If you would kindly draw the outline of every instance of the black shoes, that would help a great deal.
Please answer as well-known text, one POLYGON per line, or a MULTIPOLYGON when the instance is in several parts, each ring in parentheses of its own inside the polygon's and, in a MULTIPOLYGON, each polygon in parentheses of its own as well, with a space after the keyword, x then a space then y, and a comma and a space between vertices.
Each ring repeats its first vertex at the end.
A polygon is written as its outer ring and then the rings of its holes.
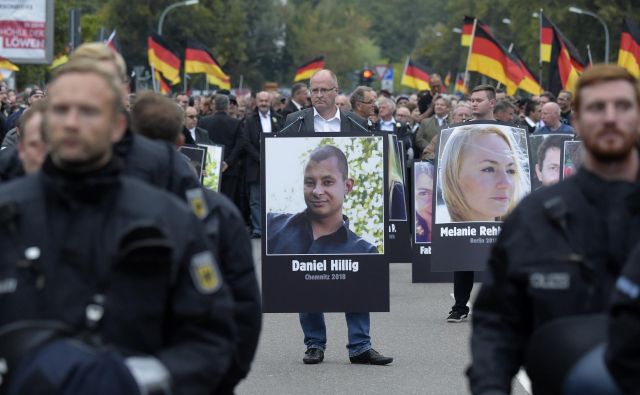
POLYGON ((454 323, 458 323, 463 321, 467 319, 468 315, 467 313, 463 313, 458 311, 452 310, 447 318, 447 322, 454 323))
POLYGON ((394 361, 392 357, 386 357, 382 355, 373 349, 368 350, 355 356, 349 358, 351 363, 358 364, 384 365, 386 365, 394 361))
POLYGON ((303 363, 306 364, 318 364, 322 362, 324 358, 324 351, 318 348, 308 348, 305 353, 305 357, 303 359, 303 363))

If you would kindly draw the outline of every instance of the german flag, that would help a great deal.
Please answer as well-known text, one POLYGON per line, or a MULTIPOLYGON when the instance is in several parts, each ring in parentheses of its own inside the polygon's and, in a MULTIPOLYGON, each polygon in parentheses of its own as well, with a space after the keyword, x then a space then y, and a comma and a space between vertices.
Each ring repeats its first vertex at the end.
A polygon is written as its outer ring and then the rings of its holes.
POLYGON ((155 78, 158 83, 160 93, 164 94, 168 94, 171 93, 171 85, 169 81, 156 69, 155 71, 154 69, 155 77, 155 78))
POLYGON ((464 20, 462 28, 461 41, 461 46, 466 47, 470 46, 472 38, 473 32, 473 26, 475 18, 468 16, 464 16, 464 20))
POLYGON ((150 65, 156 70, 157 70, 173 84, 176 84, 180 82, 180 73, 181 61, 179 57, 163 39, 159 35, 152 33, 148 38, 148 60, 150 65))
POLYGON ((231 90, 231 86, 230 77, 226 75, 225 75, 221 77, 215 76, 216 75, 207 74, 207 80, 210 84, 218 86, 221 89, 231 90))
POLYGON ((542 12, 540 12, 540 16, 541 20, 540 25, 540 58, 542 62, 551 62, 551 52, 553 40, 553 26, 549 20, 545 17, 544 17, 542 12))
POLYGON ((425 66, 422 65, 417 62, 413 61, 409 57, 406 62, 403 74, 401 81, 401 85, 403 85, 415 89, 419 91, 427 90, 431 90, 430 83, 430 77, 425 66))
POLYGON ((219 63, 210 51, 208 50, 206 46, 196 41, 188 39, 187 42, 187 46, 185 50, 185 72, 191 74, 203 73, 221 78, 228 77, 221 68, 219 63))
POLYGON ((444 85, 447 89, 450 86, 451 82, 451 73, 452 72, 448 71, 445 77, 444 81, 444 85))
POLYGON ((0 56, 0 69, 14 71, 19 71, 19 67, 14 64, 7 59, 3 57, 0 56))
POLYGON ((524 76, 518 85, 518 88, 534 95, 539 95, 543 91, 541 86, 538 80, 535 76, 533 72, 529 69, 516 49, 512 48, 511 54, 517 59, 522 70, 524 76))
POLYGON ((497 41, 484 25, 478 22, 475 31, 471 45, 471 49, 468 61, 467 70, 474 71, 498 81, 506 86, 508 95, 513 95, 524 77, 524 73, 520 66, 517 58, 512 55, 497 41))
POLYGON ((566 90, 573 93, 575 85, 580 75, 584 69, 584 63, 576 48, 551 21, 543 15, 541 16, 543 26, 551 26, 553 36, 551 52, 548 90, 556 94, 561 90, 566 90))
POLYGON ((320 56, 305 63, 297 68, 295 73, 294 82, 310 79, 313 74, 318 71, 323 69, 325 66, 324 56, 320 56))
POLYGON ((626 69, 637 78, 640 78, 640 30, 629 18, 625 17, 624 19, 617 64, 626 69))
POLYGON ((468 90, 465 84, 464 77, 464 73, 457 73, 455 85, 455 91, 456 93, 460 93, 464 95, 468 93, 468 90))

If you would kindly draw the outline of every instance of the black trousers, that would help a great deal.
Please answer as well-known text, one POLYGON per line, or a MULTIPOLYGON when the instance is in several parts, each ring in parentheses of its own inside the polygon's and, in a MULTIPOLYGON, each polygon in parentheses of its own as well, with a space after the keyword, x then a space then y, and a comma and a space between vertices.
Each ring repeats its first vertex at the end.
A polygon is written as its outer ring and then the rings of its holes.
POLYGON ((469 302, 470 296, 474 281, 474 271, 455 271, 453 280, 454 288, 454 294, 455 302, 452 308, 453 311, 457 311, 466 314, 470 313, 467 304, 469 302))

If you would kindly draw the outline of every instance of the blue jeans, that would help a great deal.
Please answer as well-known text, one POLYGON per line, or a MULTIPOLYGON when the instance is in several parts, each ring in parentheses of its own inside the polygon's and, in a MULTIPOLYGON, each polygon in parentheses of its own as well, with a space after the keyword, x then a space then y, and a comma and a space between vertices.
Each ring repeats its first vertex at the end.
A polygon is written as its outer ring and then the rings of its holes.
POLYGON ((250 208, 251 230, 251 235, 261 235, 261 186, 259 182, 250 182, 249 185, 249 204, 250 208))
MULTIPOLYGON (((369 334, 370 326, 370 316, 368 312, 366 313, 345 313, 348 331, 348 342, 347 347, 350 357, 358 355, 372 348, 369 334)), ((326 347, 326 328, 323 313, 300 313, 299 316, 301 326, 304 333, 304 342, 307 348, 317 348, 324 351, 326 347)))

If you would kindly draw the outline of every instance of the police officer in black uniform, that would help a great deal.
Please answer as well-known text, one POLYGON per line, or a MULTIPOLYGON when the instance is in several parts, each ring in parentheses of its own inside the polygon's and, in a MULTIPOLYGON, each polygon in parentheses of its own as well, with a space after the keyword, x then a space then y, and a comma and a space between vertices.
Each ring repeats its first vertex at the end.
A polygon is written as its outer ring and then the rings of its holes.
MULTIPOLYGON (((611 65, 600 65, 584 72, 576 86, 574 125, 585 146, 584 166, 577 174, 561 183, 534 192, 522 201, 505 222, 498 240, 492 251, 489 262, 489 275, 474 304, 472 346, 472 364, 468 372, 471 390, 475 394, 505 394, 510 392, 512 379, 525 360, 525 350, 536 329, 555 320, 577 315, 605 312, 614 285, 630 250, 640 238, 640 210, 637 178, 640 167, 636 145, 640 126, 640 89, 635 78, 624 69, 611 65)), ((534 393, 538 383, 532 378, 534 393)))
MULTIPOLYGON (((0 297, 0 326, 22 321, 45 319, 58 321, 66 325, 75 336, 99 355, 106 350, 123 358, 123 364, 143 394, 154 388, 165 388, 164 393, 185 394, 212 393, 216 388, 232 360, 234 332, 229 294, 220 277, 214 254, 199 221, 184 204, 165 192, 123 175, 119 161, 113 156, 112 145, 124 132, 126 123, 121 111, 121 95, 111 75, 92 62, 75 60, 57 69, 49 88, 49 101, 45 119, 45 134, 50 153, 40 172, 0 186, 0 284, 4 284, 0 297)), ((53 382, 46 379, 69 357, 62 353, 55 364, 42 363, 23 383, 37 387, 39 393, 53 393, 83 372, 89 376, 104 373, 73 367, 62 376, 66 379, 53 382)), ((82 393, 97 393, 99 380, 83 380, 82 393)), ((37 350, 27 349, 24 354, 34 356, 37 364, 37 350)), ((34 388, 21 388, 14 393, 33 393, 34 388)))
MULTIPOLYGON (((219 255, 219 264, 224 280, 231 292, 233 300, 234 320, 237 332, 235 344, 236 348, 233 360, 216 394, 233 394, 235 386, 248 374, 256 351, 261 327, 261 297, 255 272, 251 243, 243 218, 233 202, 224 195, 205 188, 201 187, 187 190, 187 199, 193 211, 203 222, 206 233, 219 255)), ((179 145, 185 140, 181 132, 183 121, 183 111, 170 99, 154 92, 145 92, 140 94, 132 108, 132 127, 137 134, 179 145)))

